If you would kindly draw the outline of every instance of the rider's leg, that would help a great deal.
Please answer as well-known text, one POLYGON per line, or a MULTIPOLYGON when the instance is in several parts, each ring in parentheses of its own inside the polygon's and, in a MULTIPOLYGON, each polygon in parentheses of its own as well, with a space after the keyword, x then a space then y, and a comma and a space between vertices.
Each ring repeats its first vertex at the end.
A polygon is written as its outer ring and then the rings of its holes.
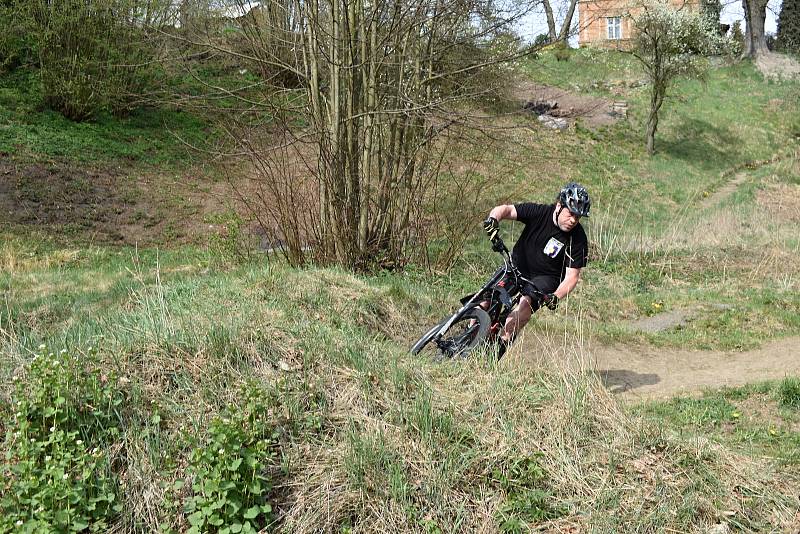
POLYGON ((525 295, 521 297, 518 305, 509 315, 506 321, 504 331, 500 338, 506 342, 513 340, 517 333, 527 324, 531 317, 533 312, 532 301, 530 296, 525 295))

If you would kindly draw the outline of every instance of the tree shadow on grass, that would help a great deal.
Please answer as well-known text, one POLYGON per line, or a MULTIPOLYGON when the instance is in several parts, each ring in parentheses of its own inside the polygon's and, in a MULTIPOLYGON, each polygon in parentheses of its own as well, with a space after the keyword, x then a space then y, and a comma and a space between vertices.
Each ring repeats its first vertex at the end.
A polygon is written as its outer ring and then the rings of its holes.
POLYGON ((643 386, 652 385, 660 382, 660 378, 657 374, 651 373, 637 373, 631 370, 617 369, 610 369, 606 370, 598 370, 596 371, 604 386, 612 393, 620 393, 632 390, 643 386))
POLYGON ((704 120, 689 117, 685 117, 673 128, 676 133, 675 137, 656 137, 656 151, 662 153, 707 170, 731 166, 730 161, 736 158, 737 148, 741 143, 740 138, 732 132, 729 127, 714 125, 704 120))

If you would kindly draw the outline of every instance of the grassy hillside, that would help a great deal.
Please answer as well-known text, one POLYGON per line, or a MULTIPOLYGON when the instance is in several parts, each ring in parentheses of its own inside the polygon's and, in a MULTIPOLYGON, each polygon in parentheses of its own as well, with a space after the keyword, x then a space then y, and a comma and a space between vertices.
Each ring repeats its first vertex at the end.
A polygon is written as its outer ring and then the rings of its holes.
MULTIPOLYGON (((74 514, 93 517, 83 503, 101 492, 80 469, 110 470, 107 483, 121 509, 115 519, 123 529, 188 528, 195 500, 222 503, 218 518, 243 520, 235 502, 260 502, 255 495, 266 497, 273 511, 259 511, 250 521, 259 527, 274 521, 286 531, 345 530, 457 531, 484 528, 515 532, 533 523, 543 528, 594 527, 609 531, 670 528, 689 530, 721 522, 729 512, 741 528, 757 530, 790 522, 799 503, 791 489, 798 479, 796 394, 784 394, 789 404, 760 408, 770 413, 769 428, 758 422, 743 435, 718 434, 720 425, 736 424, 733 407, 723 401, 678 401, 629 413, 606 392, 581 355, 583 342, 562 329, 540 330, 550 351, 538 365, 512 357, 497 365, 480 357, 443 365, 412 358, 403 349, 421 324, 416 314, 454 289, 447 285, 431 291, 431 278, 395 276, 365 278, 327 269, 294 270, 276 265, 217 270, 204 251, 56 250, 21 245, 4 249, 3 289, 10 307, 2 316, 4 380, 6 446, 15 476, 7 478, 3 502, 5 529, 34 509, 76 499, 74 514), (232 470, 229 466, 252 453, 259 459, 255 471, 232 470), (26 478, 34 474, 56 485, 45 494, 26 478), (231 485, 227 494, 209 487, 214 480, 231 485), (262 493, 249 486, 258 479, 262 493)), ((759 395, 782 388, 798 387, 790 383, 759 388, 759 395)))
POLYGON ((224 212, 224 204, 216 193, 220 187, 221 173, 209 163, 208 149, 213 145, 218 132, 209 117, 171 105, 143 107, 122 118, 103 113, 93 121, 77 123, 44 108, 37 77, 34 72, 22 69, 0 76, 0 174, 7 178, 0 182, 0 220, 5 232, 26 236, 33 228, 58 239, 63 246, 93 243, 125 245, 172 245, 198 241, 198 235, 204 236, 215 215, 224 212))
POLYGON ((505 200, 535 199, 549 201, 560 183, 573 178, 587 185, 593 196, 593 216, 586 226, 595 248, 593 268, 588 270, 580 298, 590 318, 598 320, 598 333, 607 340, 632 338, 616 319, 627 319, 674 310, 692 311, 697 319, 685 327, 655 334, 635 335, 642 341, 660 344, 737 348, 748 347, 775 335, 795 335, 798 331, 797 271, 792 260, 800 245, 797 237, 798 181, 797 138, 800 128, 798 84, 765 82, 749 63, 712 69, 705 81, 680 81, 663 110, 656 143, 658 153, 650 159, 643 150, 643 124, 648 95, 647 87, 629 83, 642 78, 630 56, 607 51, 577 50, 569 62, 557 62, 548 54, 519 68, 538 82, 594 91, 601 96, 609 85, 616 94, 612 97, 629 101, 629 120, 598 131, 578 127, 575 135, 537 131, 529 157, 521 157, 518 176, 506 186, 505 200))
MULTIPOLYGON (((519 113, 499 120, 506 144, 487 152, 481 173, 494 183, 485 189, 485 209, 501 201, 548 201, 567 178, 586 182, 594 199, 593 217, 585 224, 595 247, 582 284, 556 313, 539 313, 526 331, 534 356, 515 351, 498 363, 486 355, 440 364, 407 355, 409 342, 491 272, 495 262, 474 220, 475 236, 452 271, 434 274, 414 265, 402 272, 355 275, 335 269, 291 269, 271 254, 233 255, 235 234, 206 232, 178 241, 166 228, 182 231, 187 223, 205 226, 223 215, 191 195, 173 199, 190 177, 210 191, 220 184, 180 162, 180 145, 159 123, 201 135, 205 122, 173 112, 73 126, 33 108, 2 108, 4 165, 16 178, 11 195, 21 194, 35 217, 4 219, 0 229, 0 419, 4 460, 0 482, 0 532, 51 530, 245 532, 263 528, 285 532, 352 532, 705 531, 720 523, 742 531, 794 531, 798 520, 800 388, 797 378, 630 406, 608 392, 590 362, 593 342, 739 350, 800 332, 799 249, 798 84, 764 82, 748 64, 716 68, 706 81, 679 84, 662 120, 655 158, 646 157, 640 125, 647 94, 628 55, 581 50, 559 63, 547 54, 518 68, 534 81, 630 101, 631 119, 597 131, 580 125, 563 133, 542 130, 534 118, 519 113), (29 171, 42 163, 68 169, 74 196, 99 181, 76 173, 89 166, 102 174, 127 160, 123 177, 147 175, 122 197, 95 193, 90 206, 136 204, 152 190, 150 204, 163 210, 145 247, 95 238, 98 228, 116 224, 110 216, 63 233, 48 184, 29 171), (639 330, 631 323, 667 311, 681 311, 688 320, 658 333, 639 330), (121 132, 138 142, 100 142, 121 132)), ((23 101, 21 81, 5 78, 0 99, 23 101)), ((503 228, 511 241, 521 228, 510 223, 503 228)))
POLYGON ((41 101, 41 90, 34 72, 22 69, 9 74, 0 75, 0 152, 20 162, 30 161, 39 163, 57 161, 87 164, 106 164, 135 163, 155 165, 162 169, 169 166, 178 166, 185 161, 189 152, 187 144, 200 145, 211 132, 211 125, 197 114, 184 113, 175 108, 141 108, 122 120, 105 113, 91 122, 76 123, 65 118, 58 113, 43 108, 41 101))

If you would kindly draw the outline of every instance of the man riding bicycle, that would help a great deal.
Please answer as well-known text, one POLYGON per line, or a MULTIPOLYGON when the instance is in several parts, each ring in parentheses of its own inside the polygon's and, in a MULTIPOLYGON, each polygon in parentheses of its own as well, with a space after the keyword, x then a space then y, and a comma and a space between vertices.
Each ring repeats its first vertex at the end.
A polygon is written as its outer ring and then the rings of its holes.
MULTIPOLYGON (((500 344, 498 358, 504 354, 508 346, 542 304, 553 310, 557 307, 559 300, 564 298, 577 286, 581 270, 588 262, 588 242, 586 234, 579 221, 582 217, 588 217, 591 204, 588 192, 579 183, 571 182, 562 187, 555 204, 522 203, 495 206, 483 224, 484 229, 492 241, 496 244, 500 220, 517 220, 525 225, 521 235, 513 247, 512 256, 514 263, 528 282, 523 282, 519 292, 523 295, 518 305, 509 315, 499 339, 500 344)), ((485 309, 487 303, 482 303, 485 309)))

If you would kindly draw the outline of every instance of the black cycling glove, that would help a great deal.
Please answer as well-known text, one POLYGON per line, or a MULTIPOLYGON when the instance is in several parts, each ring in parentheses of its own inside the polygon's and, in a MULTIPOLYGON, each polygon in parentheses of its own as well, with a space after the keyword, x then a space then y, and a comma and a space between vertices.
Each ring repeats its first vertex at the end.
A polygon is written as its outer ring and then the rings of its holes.
POLYGON ((548 293, 543 296, 543 301, 546 306, 551 310, 556 310, 559 300, 557 296, 553 293, 548 293))
POLYGON ((484 230, 491 241, 494 241, 498 234, 499 230, 499 224, 498 220, 493 217, 489 216, 483 223, 484 230))

